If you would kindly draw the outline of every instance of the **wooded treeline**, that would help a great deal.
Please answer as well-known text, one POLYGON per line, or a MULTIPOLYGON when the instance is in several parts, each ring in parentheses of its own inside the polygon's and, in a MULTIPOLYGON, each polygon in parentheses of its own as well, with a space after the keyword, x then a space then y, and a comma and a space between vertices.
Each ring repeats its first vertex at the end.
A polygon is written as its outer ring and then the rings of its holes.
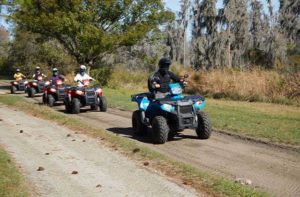
POLYGON ((190 66, 196 69, 231 68, 236 68, 244 70, 256 67, 271 69, 288 70, 294 72, 300 70, 300 0, 278 0, 280 4, 278 12, 273 9, 274 0, 222 0, 223 7, 217 9, 217 0, 180 0, 180 11, 174 14, 166 9, 162 0, 149 1, 145 0, 139 1, 133 0, 127 1, 107 0, 99 1, 45 1, 34 0, 30 1, 12 1, 7 18, 14 24, 11 41, 2 28, 3 37, 0 41, 0 69, 13 71, 18 66, 28 73, 37 65, 47 70, 58 66, 65 74, 82 64, 90 65, 96 74, 103 72, 108 73, 102 69, 110 69, 119 64, 124 65, 130 69, 154 70, 159 58, 163 56, 169 56, 180 65, 190 66), (267 4, 267 9, 262 8, 267 4))
POLYGON ((274 0, 223 0, 223 8, 217 9, 217 0, 181 0, 181 10, 178 15, 174 25, 170 26, 168 33, 168 43, 171 48, 171 57, 182 64, 186 61, 196 68, 204 68, 208 69, 215 68, 250 68, 254 66, 258 66, 266 68, 281 68, 289 65, 289 68, 299 70, 300 58, 300 0, 279 0, 279 10, 275 12, 273 6, 274 0), (192 26, 192 30, 191 39, 184 42, 184 35, 188 28, 190 22, 192 26), (268 11, 262 7, 265 3, 267 5, 268 11), (188 44, 188 48, 183 46, 188 44), (184 52, 184 48, 189 49, 184 52))

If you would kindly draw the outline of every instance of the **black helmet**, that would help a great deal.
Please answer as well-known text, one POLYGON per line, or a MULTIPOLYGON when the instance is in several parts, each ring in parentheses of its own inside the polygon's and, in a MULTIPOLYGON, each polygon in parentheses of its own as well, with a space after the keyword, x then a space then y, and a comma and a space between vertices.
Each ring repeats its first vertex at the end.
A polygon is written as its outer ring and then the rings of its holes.
POLYGON ((40 69, 40 67, 38 66, 34 69, 37 71, 41 70, 40 69))
POLYGON ((159 61, 159 68, 169 68, 169 67, 172 63, 171 59, 169 58, 163 57, 165 58, 161 58, 159 61))
POLYGON ((17 67, 16 72, 20 72, 20 69, 18 68, 17 67))
POLYGON ((58 75, 58 69, 57 68, 53 68, 52 71, 54 76, 55 74, 55 76, 58 75))

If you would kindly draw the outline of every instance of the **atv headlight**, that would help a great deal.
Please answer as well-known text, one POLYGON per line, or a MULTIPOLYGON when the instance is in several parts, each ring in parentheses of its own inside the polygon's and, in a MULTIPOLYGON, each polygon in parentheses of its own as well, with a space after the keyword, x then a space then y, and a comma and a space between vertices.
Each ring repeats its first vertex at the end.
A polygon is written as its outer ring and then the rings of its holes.
POLYGON ((198 101, 197 100, 196 105, 201 105, 202 103, 202 101, 198 101))
POLYGON ((17 85, 19 83, 15 81, 15 82, 12 83, 15 85, 17 85))
POLYGON ((34 86, 37 86, 37 83, 35 82, 31 84, 34 86))
POLYGON ((83 93, 84 92, 80 90, 76 90, 76 94, 78 95, 82 95, 83 93))
POLYGON ((51 82, 47 81, 45 82, 45 86, 47 86, 51 84, 49 83, 51 82))
POLYGON ((200 101, 202 100, 195 102, 194 105, 193 104, 195 110, 198 111, 204 108, 206 104, 205 101, 200 101))
POLYGON ((162 106, 161 104, 161 109, 168 112, 171 112, 175 110, 175 107, 169 104, 163 104, 162 106))
POLYGON ((51 93, 52 92, 56 92, 56 89, 54 88, 50 88, 51 93))

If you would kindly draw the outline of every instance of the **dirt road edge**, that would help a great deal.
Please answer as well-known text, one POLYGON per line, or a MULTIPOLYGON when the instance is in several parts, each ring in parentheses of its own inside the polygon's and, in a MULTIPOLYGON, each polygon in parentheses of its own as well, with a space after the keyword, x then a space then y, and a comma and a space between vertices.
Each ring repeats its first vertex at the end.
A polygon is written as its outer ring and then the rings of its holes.
POLYGON ((147 166, 177 180, 177 182, 185 185, 189 185, 202 193, 204 192, 211 196, 268 196, 265 193, 258 191, 253 188, 236 183, 230 180, 203 172, 185 163, 176 161, 147 147, 138 144, 133 141, 120 137, 118 135, 110 133, 100 129, 95 128, 85 123, 81 122, 75 117, 71 117, 53 110, 47 107, 38 105, 33 103, 26 102, 24 98, 10 95, 0 95, 0 102, 16 109, 24 111, 31 115, 58 123, 59 124, 73 130, 84 133, 92 137, 98 138, 100 140, 107 146, 114 150, 119 152, 140 163, 147 163, 147 166))

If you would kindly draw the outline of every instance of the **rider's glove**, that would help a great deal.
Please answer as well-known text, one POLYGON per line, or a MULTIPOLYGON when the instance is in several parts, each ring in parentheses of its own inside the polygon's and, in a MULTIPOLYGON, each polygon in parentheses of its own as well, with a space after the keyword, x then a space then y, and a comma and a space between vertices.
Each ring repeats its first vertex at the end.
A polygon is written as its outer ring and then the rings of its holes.
POLYGON ((160 88, 160 84, 159 84, 155 82, 153 82, 153 84, 154 88, 159 89, 160 88))
POLYGON ((183 85, 185 88, 188 84, 188 82, 187 81, 183 81, 183 85))

